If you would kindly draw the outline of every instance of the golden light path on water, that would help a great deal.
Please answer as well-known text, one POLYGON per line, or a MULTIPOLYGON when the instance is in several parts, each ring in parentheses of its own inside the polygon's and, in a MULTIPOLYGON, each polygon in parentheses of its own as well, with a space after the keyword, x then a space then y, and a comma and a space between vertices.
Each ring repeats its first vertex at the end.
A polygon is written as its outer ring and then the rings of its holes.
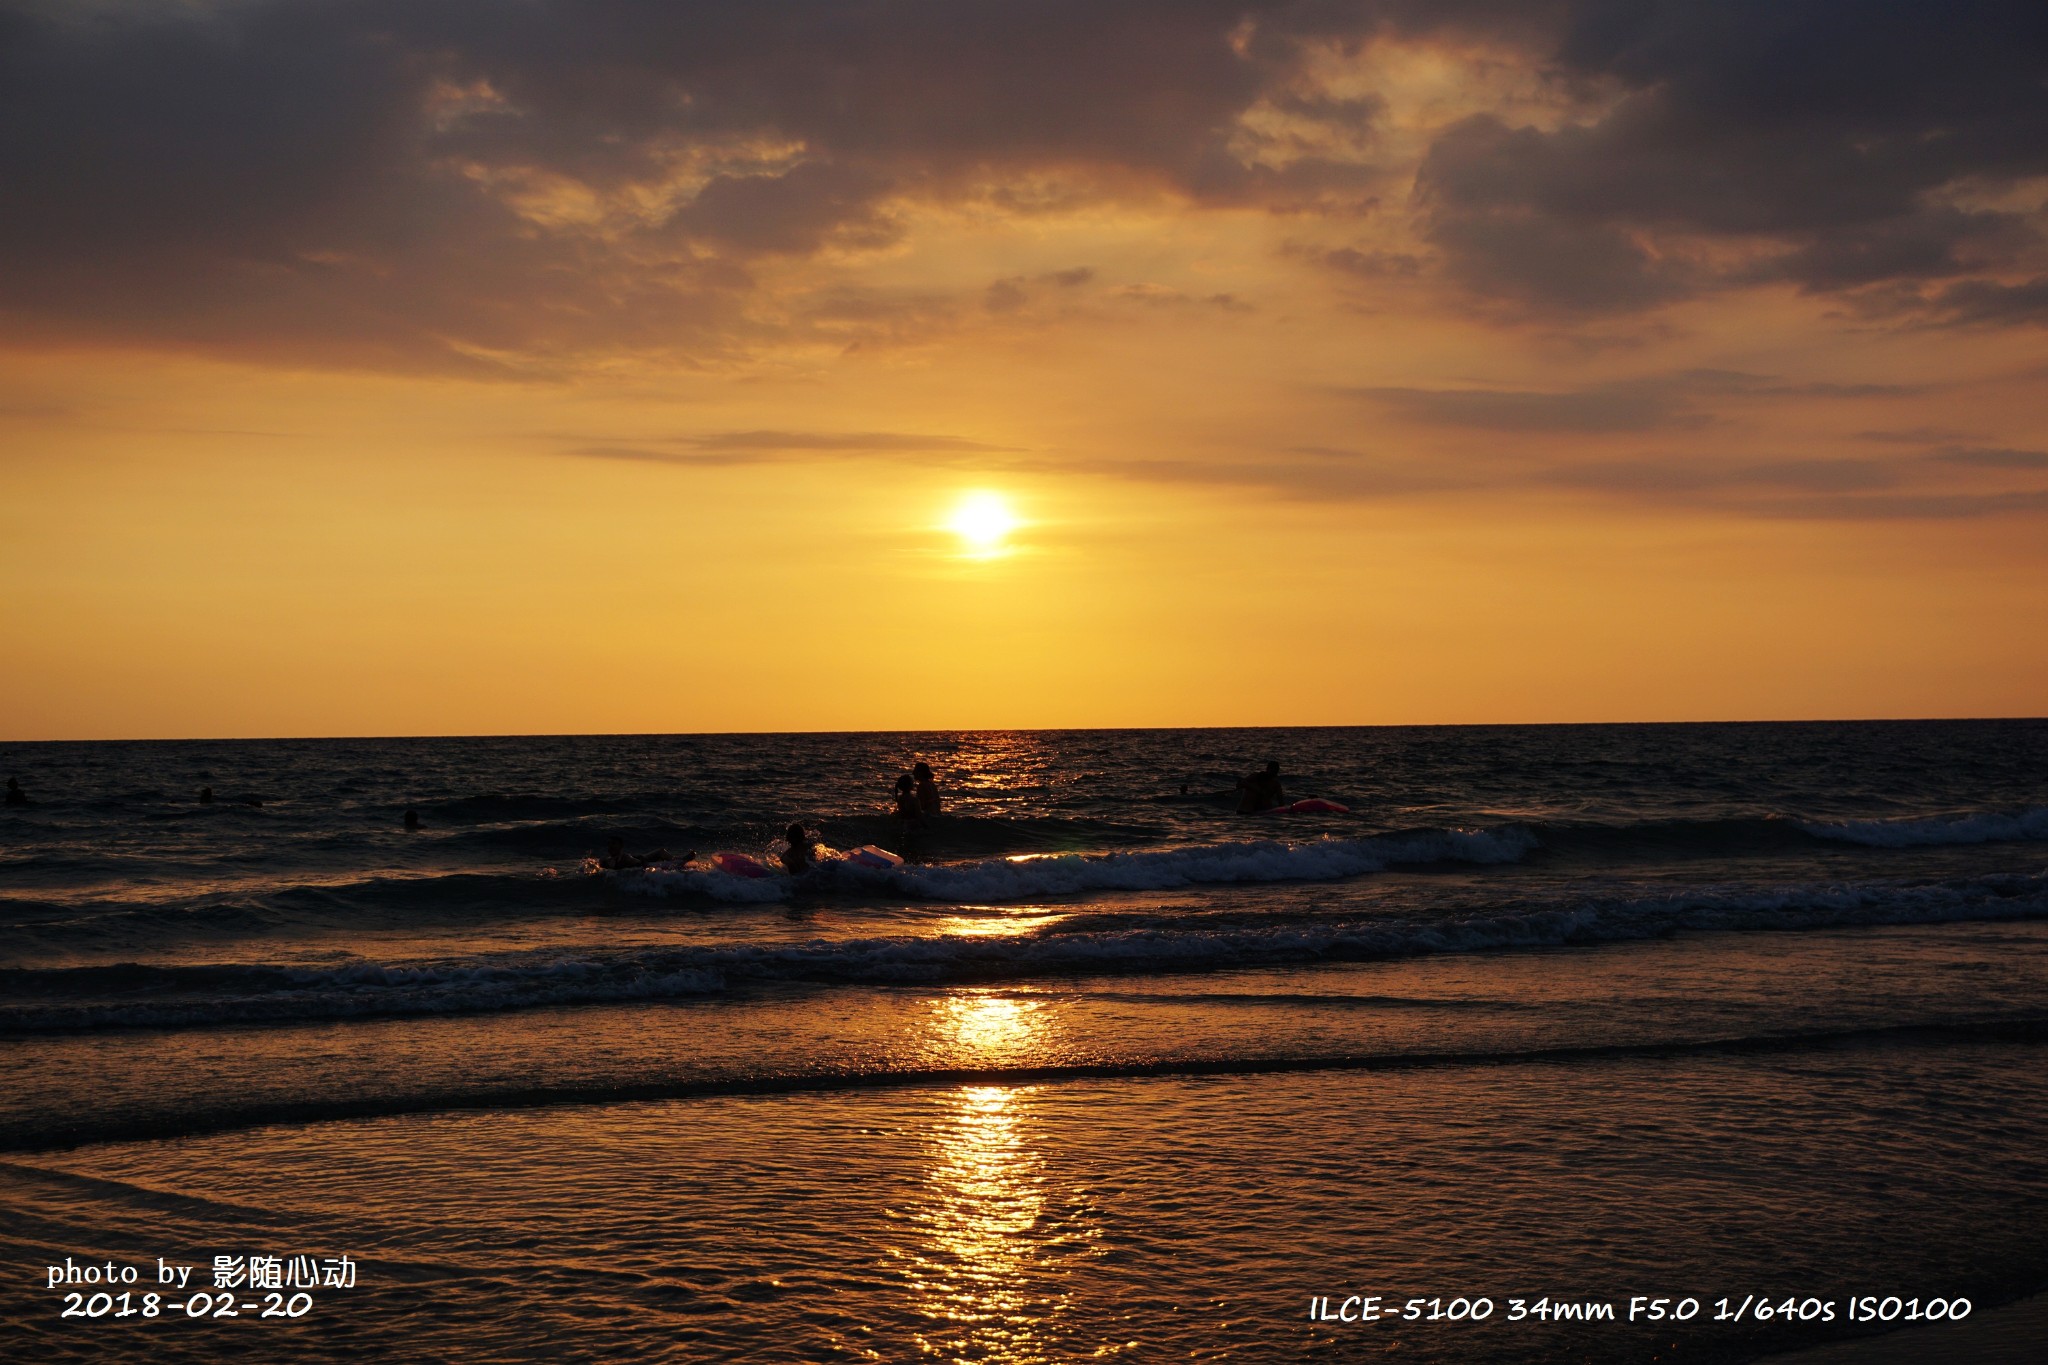
POLYGON ((1018 936, 1040 930, 1070 917, 1067 912, 999 906, 962 906, 964 913, 946 916, 936 922, 938 934, 953 937, 984 938, 1018 936))
MULTIPOLYGON (((916 1336, 921 1352, 938 1359, 1029 1365, 1066 1358, 1060 1343, 1070 1306, 1061 1271, 1062 1263, 1088 1254, 1101 1229, 1075 1199, 1061 1196, 1044 1156, 1042 1132, 1033 1118, 1031 1086, 967 1085, 948 1096, 947 1117, 928 1137, 928 1161, 920 1199, 908 1213, 911 1242, 900 1254, 924 1324, 916 1336)), ((964 1065, 1022 1063, 1045 1047, 1050 1017, 1045 1004, 1026 996, 976 992, 934 1001, 933 1031, 955 1047, 964 1065)))

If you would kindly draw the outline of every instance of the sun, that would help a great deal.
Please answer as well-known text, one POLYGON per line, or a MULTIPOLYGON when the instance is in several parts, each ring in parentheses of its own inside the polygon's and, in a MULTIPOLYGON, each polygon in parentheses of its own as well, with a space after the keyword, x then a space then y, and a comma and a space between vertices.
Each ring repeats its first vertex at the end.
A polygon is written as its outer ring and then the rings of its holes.
POLYGON ((961 538, 965 552, 976 557, 992 557, 1005 551, 1007 538, 1021 523, 1004 497, 997 493, 983 491, 966 494, 955 507, 945 526, 961 538))

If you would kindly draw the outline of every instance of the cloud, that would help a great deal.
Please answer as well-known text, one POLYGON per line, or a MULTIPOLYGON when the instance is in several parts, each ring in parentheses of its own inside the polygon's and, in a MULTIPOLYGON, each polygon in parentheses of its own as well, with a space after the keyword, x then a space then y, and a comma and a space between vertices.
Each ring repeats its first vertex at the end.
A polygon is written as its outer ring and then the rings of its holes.
POLYGON ((1948 446, 1931 453, 1928 457, 1932 461, 1991 469, 2018 470, 2048 469, 2048 452, 2024 449, 1966 446, 1948 446))
POLYGON ((1139 482, 1256 489, 1281 498, 1317 500, 1371 500, 1452 491, 1476 486, 1473 479, 1442 470, 1377 459, 1355 451, 1291 447, 1311 458, 1289 459, 1261 451, 1248 458, 1188 459, 1171 458, 1091 460, 1086 467, 1089 473, 1139 482))
POLYGON ((1424 260, 1416 254, 1377 250, 1363 251, 1350 247, 1321 250, 1309 250, 1296 247, 1290 254, 1308 255, 1323 265, 1339 272, 1370 280, 1393 278, 1416 278, 1423 272, 1424 260))
POLYGON ((1222 292, 1205 295, 1193 295, 1175 288, 1152 283, 1138 283, 1123 286, 1111 291, 1109 297, 1117 301, 1157 308, 1203 307, 1238 313, 1254 311, 1254 306, 1233 293, 1222 292))
POLYGON ((2026 489, 1961 493, 1912 486, 1943 465, 1971 464, 1990 469, 2048 469, 2048 452, 1947 449, 1920 457, 1735 459, 1659 452, 1625 460, 1448 464, 1347 447, 1308 444, 1187 456, 1074 457, 935 433, 748 430, 693 434, 632 442, 585 442, 563 448, 574 457, 707 468, 852 459, 1018 473, 1078 473, 1142 483, 1250 490, 1287 500, 1367 502, 1430 496, 1495 495, 1562 489, 1721 516, 1822 520, 1953 520, 2048 512, 2048 490, 2026 489))
POLYGON ((984 296, 984 306, 990 313, 1015 313, 1048 287, 1062 290, 1079 288, 1095 280, 1095 271, 1088 267, 1075 267, 1031 276, 1015 275, 995 280, 988 286, 984 296))
POLYGON ((1924 445, 1961 442, 1971 438, 1971 433, 1945 427, 1922 426, 1910 428, 1865 430, 1854 433, 1856 439, 1878 443, 1924 445))
POLYGON ((1969 280, 1950 285, 1925 300, 1925 310, 1934 320, 1953 325, 2048 325, 2048 276, 2041 276, 2018 284, 2009 284, 1993 280, 1969 280))
POLYGON ((1418 196, 1426 214, 1426 237, 1442 251, 1455 277, 1476 294, 1516 302, 1542 312, 1583 314, 1640 311, 1685 295, 1697 286, 1697 271, 1689 262, 1655 253, 1628 223, 1547 204, 1545 163, 1560 159, 1558 138, 1530 128, 1510 128, 1495 116, 1479 114, 1451 128, 1432 147, 1417 176, 1418 196))
POLYGON ((1436 390, 1400 387, 1372 387, 1352 391, 1383 404, 1409 420, 1436 425, 1505 432, 1617 432, 1706 425, 1712 418, 1690 407, 1691 394, 1682 386, 1667 383, 1627 381, 1556 392, 1478 388, 1436 390))
POLYGON ((1890 488, 1899 482, 1899 471, 1889 463, 1864 459, 1828 460, 1806 459, 1753 462, 1659 459, 1572 465, 1547 470, 1545 479, 1568 486, 1624 493, 1668 494, 1739 488, 1787 489, 1809 492, 1850 492, 1890 488))
POLYGON ((900 234, 877 204, 887 180, 870 170, 818 162, 799 162, 777 175, 725 175, 712 178, 666 224, 670 231, 702 242, 757 253, 810 253, 828 241, 866 247, 886 245, 900 234))
POLYGON ((1432 425, 1519 433, 1608 433, 1707 427, 1718 417, 1704 405, 1712 400, 1782 397, 1854 398, 1904 395, 1919 391, 1910 385, 1783 381, 1738 371, 1695 369, 1666 375, 1629 379, 1558 391, 1485 388, 1430 389, 1406 387, 1366 387, 1347 391, 1380 403, 1406 419, 1432 425))
MULTIPOLYGON (((0 0, 0 304, 14 339, 134 341, 277 361, 534 376, 585 353, 640 349, 715 364, 779 344, 834 340, 829 318, 789 292, 788 264, 900 249, 927 204, 1017 216, 1134 199, 1177 212, 1254 208, 1342 231, 1410 195, 1419 241, 1303 248, 1323 268, 1357 281, 1437 278, 1498 307, 1565 321, 1640 313, 1713 290, 1779 282, 1948 325, 2021 326, 2048 320, 2048 248, 2020 189, 2048 172, 2047 16, 2037 2, 1965 0, 1938 6, 1839 0, 995 0, 598 0, 577 6, 461 0, 147 0, 87 7, 0 0), (1364 55, 1385 43, 1430 47, 1447 63, 1475 51, 1543 95, 1541 119, 1510 97, 1401 128, 1364 55)), ((1001 314, 1025 286, 998 281, 980 302, 1001 314)))
MULTIPOLYGON (((1496 113, 1478 113, 1442 132, 1417 173, 1426 234, 1469 288, 1540 314, 1632 313, 1716 288, 1776 278, 1818 293, 1999 270, 2039 255, 2038 213, 1966 207, 1950 198, 1968 189, 2018 185, 2048 171, 2048 86, 2041 80, 2048 12, 2022 0, 1969 0, 1938 6, 1834 0, 1581 0, 1560 6, 1544 57, 1558 77, 1616 92, 1602 112, 1549 129, 1516 124, 1496 113)), ((2039 321, 2044 297, 2038 288, 1975 280, 1950 285, 1931 306, 1967 320, 2039 321)))
MULTIPOLYGON (((804 310, 753 313, 759 260, 882 248, 904 231, 895 208, 906 201, 985 198, 1034 176, 1063 179, 1087 194, 1172 193, 1200 203, 1302 207, 1351 192, 1367 170, 1310 155, 1280 165, 1240 161, 1229 149, 1237 118, 1268 93, 1288 89, 1298 60, 1287 40, 1232 45, 1246 8, 1219 0, 1017 0, 990 4, 607 0, 589 6, 502 5, 476 0, 251 0, 231 5, 140 3, 92 11, 0 0, 0 312, 26 338, 142 338, 176 346, 389 367, 518 372, 550 353, 647 345, 711 360, 803 327, 804 310)), ((1317 108, 1323 120, 1370 120, 1377 105, 1364 99, 1317 108)))
POLYGON ((915 463, 960 463, 1019 453, 1023 448, 992 444, 949 435, 887 432, 819 432, 748 430, 669 437, 630 445, 603 442, 566 446, 563 452, 576 457, 711 467, 800 461, 835 455, 884 458, 915 463))
POLYGON ((1744 509, 1753 514, 1771 517, 1823 520, 1968 520, 1998 516, 2039 514, 2048 511, 2048 490, 1974 494, 1894 494, 1859 497, 1827 497, 1785 500, 1774 503, 1760 503, 1744 509))

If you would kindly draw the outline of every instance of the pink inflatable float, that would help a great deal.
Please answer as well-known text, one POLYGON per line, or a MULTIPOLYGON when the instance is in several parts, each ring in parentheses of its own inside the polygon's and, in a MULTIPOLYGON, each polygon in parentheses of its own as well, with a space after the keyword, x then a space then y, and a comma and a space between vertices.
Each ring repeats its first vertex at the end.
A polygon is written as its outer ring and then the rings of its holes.
POLYGON ((1284 806, 1271 808, 1261 813, 1270 814, 1349 813, 1349 807, 1337 802, 1321 798, 1309 798, 1284 806))
POLYGON ((755 879, 769 877, 773 871, 760 861, 745 854, 726 852, 714 854, 711 861, 718 870, 729 875, 755 879))
POLYGON ((842 855, 842 861, 861 867, 878 870, 884 870, 901 866, 904 861, 902 857, 880 847, 870 844, 852 850, 842 855))

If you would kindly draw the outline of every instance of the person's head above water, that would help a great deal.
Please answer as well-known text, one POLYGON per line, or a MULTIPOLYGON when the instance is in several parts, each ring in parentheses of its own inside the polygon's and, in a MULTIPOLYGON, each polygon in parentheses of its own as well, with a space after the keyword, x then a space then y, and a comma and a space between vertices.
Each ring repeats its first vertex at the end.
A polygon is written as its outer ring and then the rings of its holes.
POLYGON ((1280 766, 1278 762, 1269 760, 1265 767, 1265 771, 1268 776, 1277 776, 1280 770, 1280 766))
POLYGON ((934 777, 933 771, 927 763, 920 761, 914 765, 912 772, 915 778, 923 780, 928 780, 934 777))
POLYGON ((914 786, 914 779, 911 773, 907 772, 898 777, 896 784, 896 790, 901 791, 914 786))
POLYGON ((793 845, 798 845, 808 842, 804 826, 800 823, 792 823, 786 828, 785 835, 788 842, 793 845))
POLYGON ((608 842, 608 848, 614 852, 622 851, 624 845, 624 841, 622 837, 618 836, 612 836, 608 842))

